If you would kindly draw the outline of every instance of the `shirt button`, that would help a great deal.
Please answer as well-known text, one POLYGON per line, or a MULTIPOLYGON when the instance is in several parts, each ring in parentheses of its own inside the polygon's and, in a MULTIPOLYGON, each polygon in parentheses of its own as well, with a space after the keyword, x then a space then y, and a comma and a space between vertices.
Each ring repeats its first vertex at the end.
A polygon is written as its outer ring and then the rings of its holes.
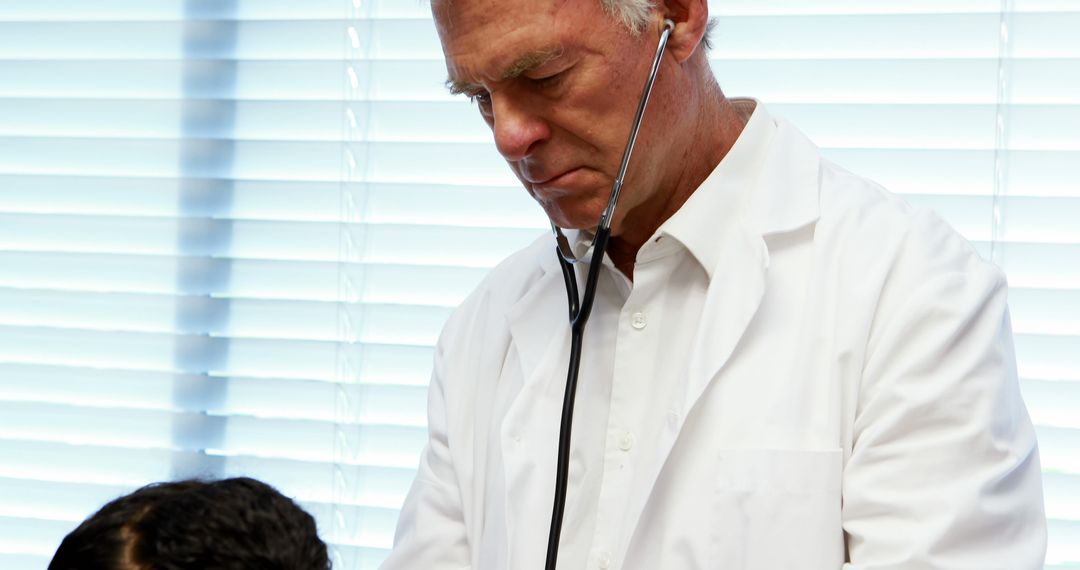
POLYGON ((623 451, 629 451, 633 447, 634 441, 634 437, 631 432, 627 431, 621 437, 618 444, 620 449, 623 451))
POLYGON ((597 563, 598 568, 602 570, 607 570, 611 564, 610 555, 606 552, 600 554, 597 563))
POLYGON ((645 314, 642 312, 634 312, 631 317, 631 323, 632 327, 638 330, 644 329, 647 324, 647 320, 645 314))

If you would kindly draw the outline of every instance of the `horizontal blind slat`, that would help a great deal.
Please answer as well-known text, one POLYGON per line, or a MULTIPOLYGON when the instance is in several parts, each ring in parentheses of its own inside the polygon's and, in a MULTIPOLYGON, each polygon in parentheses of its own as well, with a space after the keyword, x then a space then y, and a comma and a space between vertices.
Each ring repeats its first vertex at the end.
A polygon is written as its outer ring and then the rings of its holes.
POLYGON ((315 100, 340 99, 344 87, 348 82, 348 64, 344 61, 245 61, 215 60, 187 61, 179 60, 131 61, 109 60, 78 61, 22 61, 0 60, 0 97, 41 98, 58 97, 129 98, 175 99, 179 98, 208 99, 315 100))
POLYGON ((204 334, 219 338, 234 338, 358 342, 378 342, 388 344, 433 344, 443 321, 449 316, 451 308, 438 305, 355 303, 344 306, 338 302, 323 302, 232 298, 228 299, 189 295, 177 296, 138 294, 89 293, 73 296, 69 292, 0 288, 0 325, 164 334, 204 334), (350 330, 341 330, 337 317, 342 310, 355 323, 350 330))
POLYGON ((1080 380, 1080 361, 1076 359, 1077 350, 1080 345, 1080 336, 1072 335, 1054 335, 1017 333, 1014 337, 1019 373, 1021 377, 1051 380, 1080 380))
POLYGON ((52 328, 0 326, 0 362, 15 364, 40 364, 75 367, 110 368, 156 372, 173 372, 227 376, 266 377, 334 381, 342 377, 337 358, 347 356, 360 363, 354 375, 374 383, 401 384, 425 384, 430 371, 432 349, 430 345, 384 344, 368 343, 343 346, 342 343, 298 340, 280 341, 261 339, 225 339, 194 335, 107 332, 52 328))
POLYGON ((1072 476, 1080 475, 1080 429, 1041 425, 1037 425, 1036 430, 1039 446, 1040 461, 1044 472, 1059 473, 1072 476))
POLYGON ((84 138, 105 140, 140 139, 166 140, 187 139, 193 143, 203 139, 231 139, 251 141, 304 141, 315 142, 338 141, 341 136, 341 123, 345 118, 342 103, 334 101, 274 101, 213 99, 195 100, 174 99, 170 100, 69 98, 7 98, 0 100, 0 138, 43 138, 47 141, 84 138))
POLYGON ((344 388, 356 401, 351 418, 339 418, 334 405, 343 387, 334 382, 308 379, 228 377, 107 369, 90 369, 39 364, 0 364, 0 375, 6 379, 0 387, 0 400, 17 403, 37 403, 132 410, 240 415, 273 419, 291 419, 359 422, 384 425, 420 426, 426 423, 426 383, 410 384, 379 382, 374 379, 347 380, 354 384, 344 388))
POLYGON ((492 227, 530 227, 540 229, 549 227, 541 210, 520 186, 477 187, 468 185, 352 182, 343 186, 340 182, 303 180, 296 181, 202 178, 77 176, 0 174, 0 213, 94 216, 205 217, 222 220, 334 222, 492 227), (363 202, 364 212, 353 212, 347 206, 346 197, 363 202), (485 205, 481 210, 472 206, 477 201, 485 205))
POLYGON ((1080 566, 1080 543, 1074 538, 1080 535, 1080 521, 1048 519, 1048 544, 1046 560, 1046 570, 1074 570, 1080 566))
MULTIPOLYGON (((60 490, 69 486, 98 486, 113 489, 134 488, 152 481, 162 481, 171 478, 170 465, 201 456, 196 452, 153 449, 137 449, 100 445, 76 445, 47 441, 20 441, 0 438, 0 448, 10 460, 0 464, 0 477, 10 480, 37 481, 43 486, 54 485, 60 490)), ((410 484, 416 465, 398 466, 351 464, 239 455, 217 457, 221 477, 250 476, 273 482, 284 492, 304 500, 330 502, 338 499, 342 504, 383 508, 400 505, 410 484), (333 471, 358 485, 345 498, 323 482, 333 471)), ((63 511, 63 518, 76 516, 77 505, 65 503, 54 507, 63 511)))
MULTIPOLYGON (((333 421, 271 419, 239 415, 227 416, 52 404, 20 402, 0 402, 0 438, 10 440, 177 451, 200 451, 223 456, 248 456, 332 463, 341 459, 336 453, 335 425, 333 421)), ((413 467, 418 463, 420 451, 426 441, 426 430, 423 426, 393 425, 365 423, 354 426, 361 433, 350 456, 342 463, 403 468, 413 467)))
POLYGON ((348 22, 344 20, 294 20, 262 21, 189 19, 177 21, 79 22, 0 22, 0 60, 76 61, 85 60, 127 60, 131 61, 183 59, 287 60, 322 60, 339 61, 344 59, 348 22), (229 37, 230 42, 208 41, 204 39, 213 36, 229 37))
MULTIPOLYGON (((0 250, 34 252, 123 254, 132 255, 170 255, 177 254, 223 258, 269 259, 339 262, 342 227, 336 224, 285 222, 226 221, 207 219, 163 219, 22 215, 0 214, 0 250), (141 236, 138 243, 129 238, 133 235, 141 236)), ((492 267, 510 253, 534 241, 542 233, 532 228, 492 228, 412 226, 385 224, 344 228, 363 240, 364 248, 355 252, 356 262, 448 265, 470 267, 492 267)))
POLYGON ((225 3, 210 2, 190 3, 148 2, 144 0, 97 0, 91 4, 75 0, 37 0, 31 3, 19 2, 6 3, 0 10, 0 21, 12 20, 25 21, 37 20, 68 21, 135 20, 209 18, 247 19, 268 18, 334 18, 346 16, 345 8, 340 0, 306 0, 302 4, 287 0, 241 0, 225 3))
POLYGON ((471 267, 403 264, 399 263, 359 263, 341 264, 331 261, 303 261, 228 259, 207 260, 196 256, 99 254, 41 252, 16 252, 0 250, 0 287, 78 292, 115 292, 164 294, 211 295, 224 299, 238 298, 322 301, 358 301, 375 303, 426 304, 457 306, 486 273, 486 266, 471 267), (339 287, 343 272, 351 281, 365 284, 356 294, 342 295, 339 287), (220 293, 222 283, 228 283, 228 293, 220 293))

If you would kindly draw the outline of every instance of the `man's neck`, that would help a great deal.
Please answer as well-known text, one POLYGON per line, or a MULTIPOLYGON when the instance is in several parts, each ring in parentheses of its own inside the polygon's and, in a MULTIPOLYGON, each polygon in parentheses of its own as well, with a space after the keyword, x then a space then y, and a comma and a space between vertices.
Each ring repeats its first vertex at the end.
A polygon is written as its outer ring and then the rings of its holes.
POLYGON ((664 202, 657 205, 647 204, 637 208, 644 211, 661 212, 659 216, 634 216, 634 211, 627 212, 621 231, 610 238, 607 252, 616 268, 632 281, 637 253, 663 223, 677 212, 716 167, 735 143, 747 121, 753 108, 736 107, 717 90, 717 98, 704 105, 692 127, 686 131, 690 134, 682 138, 684 142, 680 158, 672 162, 672 175, 662 183, 672 190, 655 193, 664 202))

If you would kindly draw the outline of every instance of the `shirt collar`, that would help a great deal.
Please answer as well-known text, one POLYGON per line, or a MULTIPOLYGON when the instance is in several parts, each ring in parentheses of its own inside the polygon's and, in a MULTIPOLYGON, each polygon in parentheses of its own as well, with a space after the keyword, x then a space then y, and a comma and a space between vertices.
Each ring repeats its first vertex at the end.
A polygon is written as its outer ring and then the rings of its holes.
POLYGON ((777 126, 763 104, 751 99, 731 99, 732 103, 738 107, 753 106, 753 111, 735 143, 721 161, 675 214, 661 225, 650 242, 654 242, 662 235, 670 236, 683 245, 701 265, 711 281, 718 264, 720 253, 720 233, 734 226, 740 217, 760 173, 777 126))
MULTIPOLYGON (((745 205, 746 198, 755 182, 777 127, 775 122, 762 103, 753 99, 731 98, 731 102, 738 107, 753 107, 753 111, 735 143, 721 161, 675 214, 663 223, 639 253, 639 262, 647 259, 660 236, 672 237, 686 248, 701 265, 711 281, 720 256, 718 228, 729 228, 738 219, 745 205)), ((586 230, 564 230, 575 256, 579 259, 590 259, 594 233, 586 230)), ((666 254, 668 248, 655 248, 652 256, 666 254)))

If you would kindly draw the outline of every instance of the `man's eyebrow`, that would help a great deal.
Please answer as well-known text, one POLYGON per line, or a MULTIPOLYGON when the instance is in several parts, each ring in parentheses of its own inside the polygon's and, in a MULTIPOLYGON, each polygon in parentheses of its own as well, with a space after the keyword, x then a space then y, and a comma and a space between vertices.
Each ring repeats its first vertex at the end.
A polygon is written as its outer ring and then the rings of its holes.
POLYGON ((501 81, 515 78, 534 69, 538 68, 559 57, 564 53, 561 47, 554 47, 530 52, 520 57, 504 70, 500 77, 501 81))
MULTIPOLYGON (((563 49, 559 47, 554 47, 529 52, 518 58, 501 72, 498 77, 503 81, 516 78, 532 70, 542 66, 559 57, 563 54, 563 49)), ((475 93, 484 89, 478 84, 451 78, 446 79, 445 84, 452 95, 475 93)))
POLYGON ((474 83, 447 78, 445 84, 451 95, 472 94, 482 90, 480 86, 474 83))

